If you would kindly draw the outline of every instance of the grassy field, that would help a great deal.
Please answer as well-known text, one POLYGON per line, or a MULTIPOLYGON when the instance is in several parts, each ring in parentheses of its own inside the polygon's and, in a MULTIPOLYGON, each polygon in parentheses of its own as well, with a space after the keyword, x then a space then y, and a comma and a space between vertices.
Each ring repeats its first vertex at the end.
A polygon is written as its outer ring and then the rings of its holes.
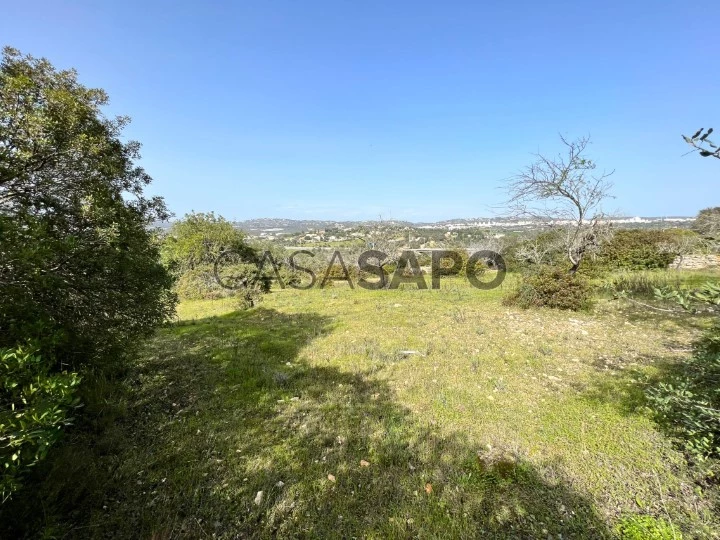
MULTIPOLYGON (((268 295, 258 308, 236 312, 231 300, 184 302, 179 307, 179 321, 157 332, 123 382, 99 408, 104 424, 91 433, 81 429, 56 454, 43 493, 26 512, 42 522, 47 536, 192 537, 329 537, 602 538, 614 536, 618 524, 633 516, 651 516, 665 522, 678 538, 711 537, 718 524, 717 509, 694 481, 681 454, 654 425, 642 407, 644 385, 687 356, 704 323, 702 319, 654 314, 620 301, 601 299, 592 312, 522 311, 501 305, 505 288, 484 292, 450 279, 441 290, 366 291, 341 285, 312 291, 278 290, 268 295), (69 487, 58 479, 72 477, 69 487)), ((30 519, 20 511, 13 519, 30 519)))

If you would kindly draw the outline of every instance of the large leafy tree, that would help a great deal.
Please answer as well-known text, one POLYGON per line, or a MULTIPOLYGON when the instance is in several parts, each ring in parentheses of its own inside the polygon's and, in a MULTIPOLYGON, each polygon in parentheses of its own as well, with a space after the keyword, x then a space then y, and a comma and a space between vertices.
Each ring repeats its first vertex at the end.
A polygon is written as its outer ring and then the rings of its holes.
POLYGON ((56 360, 58 366, 115 360, 135 338, 148 332, 174 311, 174 298, 170 292, 171 278, 159 260, 159 243, 149 226, 155 221, 167 219, 168 213, 161 198, 144 196, 144 190, 152 178, 135 162, 139 157, 139 144, 122 140, 122 131, 129 121, 126 117, 108 118, 101 112, 109 97, 102 89, 87 88, 78 82, 75 70, 56 70, 47 60, 25 56, 15 49, 5 48, 0 66, 0 348, 33 340, 45 357, 56 360))

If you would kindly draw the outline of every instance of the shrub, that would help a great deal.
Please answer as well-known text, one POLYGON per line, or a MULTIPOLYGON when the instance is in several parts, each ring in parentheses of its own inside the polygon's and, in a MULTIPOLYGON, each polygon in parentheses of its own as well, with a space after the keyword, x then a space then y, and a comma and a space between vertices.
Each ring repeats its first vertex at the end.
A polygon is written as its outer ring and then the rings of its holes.
POLYGON ((3 503, 20 487, 22 475, 44 458, 52 444, 59 438, 62 428, 70 424, 69 411, 77 405, 76 388, 80 380, 76 373, 50 373, 51 365, 31 348, 19 347, 13 349, 0 349, 0 499, 3 503))
POLYGON ((252 246, 247 243, 244 234, 221 216, 216 216, 212 213, 190 213, 172 225, 163 242, 162 255, 166 265, 176 276, 176 291, 182 299, 211 299, 231 297, 238 299, 240 307, 253 306, 265 293, 269 292, 275 273, 272 262, 264 258, 266 250, 270 252, 270 256, 275 263, 280 277, 285 285, 297 282, 298 278, 284 261, 284 252, 275 248, 263 249, 263 246, 252 246), (262 272, 258 272, 258 266, 262 266, 262 272))
POLYGON ((359 278, 359 270, 357 265, 345 263, 346 274, 341 264, 335 263, 326 268, 322 273, 318 275, 317 286, 327 288, 333 286, 335 281, 347 283, 347 278, 349 277, 354 286, 359 278))
POLYGON ((699 212, 693 225, 693 229, 703 236, 711 239, 720 240, 720 207, 713 207, 704 209, 699 212))
POLYGON ((524 275, 518 287, 504 300, 507 305, 516 305, 525 309, 533 307, 545 307, 577 311, 589 307, 591 302, 591 288, 588 282, 583 277, 560 268, 543 266, 534 272, 524 275))
POLYGON ((178 274, 201 267, 213 265, 218 257, 223 253, 231 253, 239 257, 253 258, 257 253, 247 245, 244 233, 236 228, 228 220, 211 213, 189 213, 179 220, 174 222, 165 236, 162 248, 162 257, 166 265, 178 274))
POLYGON ((696 344, 695 353, 691 358, 676 367, 667 379, 649 388, 647 392, 650 408, 656 419, 670 431, 682 444, 688 455, 693 459, 701 462, 711 458, 720 458, 720 322, 707 331, 703 338, 696 344))
POLYGON ((605 270, 621 269, 630 270, 638 270, 667 268, 673 261, 676 255, 669 247, 675 242, 680 234, 687 233, 687 231, 636 229, 624 229, 616 232, 610 240, 604 244, 591 266, 597 266, 605 270))
MULTIPOLYGON (((710 458, 720 458, 720 319, 713 325, 695 345, 693 356, 685 362, 676 365, 668 377, 648 389, 646 393, 650 403, 651 409, 657 420, 682 442, 687 454, 696 461, 703 462, 710 458)), ((689 311, 694 311, 696 305, 700 304, 710 311, 720 313, 720 285, 709 282, 693 290, 657 290, 657 296, 666 300, 671 300, 689 311)), ((709 470, 712 475, 713 464, 709 470)))
POLYGON ((658 519, 648 515, 642 516, 633 516, 622 519, 616 528, 616 531, 620 539, 627 540, 682 540, 682 534, 662 519, 658 519))
POLYGON ((178 276, 175 287, 178 294, 179 298, 191 300, 225 298, 233 295, 234 291, 221 287, 214 274, 212 266, 206 265, 190 270, 187 270, 178 276))

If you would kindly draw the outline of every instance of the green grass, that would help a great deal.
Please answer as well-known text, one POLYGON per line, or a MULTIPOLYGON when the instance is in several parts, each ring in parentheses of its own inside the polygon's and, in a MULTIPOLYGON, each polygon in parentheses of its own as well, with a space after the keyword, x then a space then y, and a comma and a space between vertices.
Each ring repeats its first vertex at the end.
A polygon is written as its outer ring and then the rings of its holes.
POLYGON ((38 475, 47 477, 33 493, 23 493, 1 517, 10 528, 32 523, 50 537, 333 537, 598 538, 611 537, 635 516, 652 516, 687 537, 709 537, 718 524, 709 496, 694 486, 692 474, 678 450, 659 432, 642 409, 643 384, 669 364, 684 359, 700 327, 683 317, 664 318, 617 301, 601 300, 593 312, 523 311, 502 306, 501 301, 513 277, 500 290, 479 291, 458 280, 447 280, 442 290, 367 291, 342 285, 312 291, 278 290, 268 295, 257 309, 234 313, 232 300, 184 302, 179 309, 179 321, 157 332, 118 388, 102 390, 108 397, 93 404, 92 411, 105 425, 80 426, 38 475))
POLYGON ((645 270, 643 271, 616 271, 601 279, 599 285, 607 291, 623 291, 635 296, 650 298, 654 297, 654 289, 673 288, 695 288, 706 282, 720 282, 720 271, 714 270, 645 270))

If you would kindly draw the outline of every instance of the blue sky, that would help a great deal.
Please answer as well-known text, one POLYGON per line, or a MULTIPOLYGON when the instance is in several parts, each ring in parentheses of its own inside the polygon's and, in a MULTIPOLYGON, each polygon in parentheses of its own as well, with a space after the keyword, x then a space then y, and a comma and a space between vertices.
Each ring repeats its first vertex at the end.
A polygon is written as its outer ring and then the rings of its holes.
POLYGON ((45 56, 59 67, 76 67, 84 84, 106 88, 111 97, 110 114, 127 114, 134 119, 126 135, 143 143, 143 164, 155 179, 151 191, 163 195, 174 213, 213 210, 233 220, 261 217, 432 220, 490 215, 503 198, 502 181, 532 160, 532 153, 559 151, 558 135, 592 135, 591 155, 602 168, 615 169, 615 197, 608 208, 629 215, 693 215, 703 207, 720 204, 720 162, 689 155, 680 135, 701 127, 720 126, 720 73, 716 59, 720 7, 712 2, 694 6, 682 1, 531 2, 267 1, 249 2, 6 2, 0 20, 0 41, 37 56, 45 56))

